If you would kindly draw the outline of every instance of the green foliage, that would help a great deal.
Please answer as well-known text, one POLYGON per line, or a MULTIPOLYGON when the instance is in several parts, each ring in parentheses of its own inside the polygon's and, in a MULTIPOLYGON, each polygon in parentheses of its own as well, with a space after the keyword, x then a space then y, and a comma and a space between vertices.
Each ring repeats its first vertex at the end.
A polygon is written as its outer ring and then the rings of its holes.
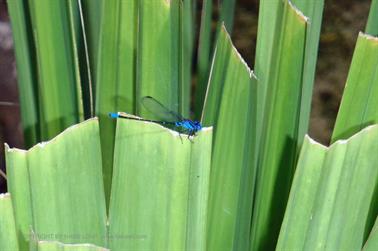
POLYGON ((370 235, 367 241, 364 246, 363 250, 366 251, 374 251, 378 246, 378 217, 375 222, 375 224, 371 231, 370 235))
POLYGON ((345 139, 351 136, 367 126, 373 124, 378 123, 378 44, 378 38, 368 35, 360 33, 358 39, 343 96, 337 118, 332 136, 332 143, 339 139, 345 139))
POLYGON ((101 21, 99 44, 98 59, 96 73, 96 92, 95 111, 100 120, 100 129, 104 180, 106 197, 108 201, 110 192, 112 172, 115 130, 115 121, 108 118, 108 113, 120 110, 134 114, 136 110, 135 84, 136 78, 136 60, 137 54, 136 50, 137 46, 137 12, 138 10, 137 1, 133 0, 121 1, 115 0, 103 1, 103 13, 101 21))
POLYGON ((31 235, 32 237, 30 242, 29 249, 31 251, 109 251, 109 249, 108 249, 90 244, 65 244, 61 242, 56 241, 52 241, 40 240, 36 234, 31 230, 31 235))
POLYGON ((198 50, 197 75, 198 75, 196 87, 195 100, 195 117, 199 119, 202 113, 206 90, 208 85, 209 71, 211 67, 211 59, 213 56, 214 47, 212 41, 217 41, 218 35, 224 25, 230 33, 232 30, 235 4, 235 0, 228 0, 218 1, 218 6, 213 6, 213 0, 204 0, 202 4, 202 8, 200 29, 198 50), (212 22, 213 8, 218 8, 218 10, 220 15, 217 21, 217 28, 214 35, 212 29, 212 22))
POLYGON ((295 166, 299 143, 304 136, 304 130, 300 130, 301 111, 303 90, 309 90, 303 81, 303 77, 306 42, 306 31, 307 19, 293 6, 289 2, 279 5, 283 12, 279 22, 281 26, 278 34, 276 48, 272 55, 274 59, 271 63, 267 80, 267 91, 265 97, 263 120, 261 131, 257 176, 256 193, 252 223, 251 238, 252 250, 268 250, 274 248, 285 207, 295 166))
POLYGON ((13 219, 9 195, 5 201, 0 200, 0 207, 6 206, 4 217, 9 222, 0 226, 7 229, 7 233, 0 231, 0 238, 8 238, 9 243, 16 245, 16 234, 11 235, 14 239, 7 237, 12 231, 12 221, 18 234, 20 250, 24 250, 34 241, 30 239, 30 228, 33 228, 35 238, 42 241, 52 241, 45 248, 61 248, 55 241, 66 243, 90 243, 103 247, 109 247, 113 250, 124 250, 125 247, 140 250, 158 247, 162 249, 172 249, 205 250, 206 238, 206 226, 211 150, 212 129, 206 128, 192 141, 187 138, 181 138, 178 133, 155 124, 133 121, 119 121, 117 129, 115 151, 115 170, 109 212, 109 222, 107 222, 103 182, 102 182, 99 128, 98 119, 92 119, 67 129, 51 141, 39 144, 27 151, 7 148, 6 152, 9 183, 9 189, 12 194, 16 220, 13 219))
POLYGON ((74 22, 73 17, 69 15, 69 8, 76 8, 69 5, 70 1, 66 2, 45 0, 38 0, 34 1, 30 1, 31 28, 33 31, 36 50, 36 62, 38 74, 38 90, 37 88, 40 131, 41 140, 49 139, 59 133, 68 126, 76 123, 83 119, 83 110, 80 93, 81 83, 77 61, 78 59, 77 51, 72 50, 74 41, 73 37, 75 32, 70 22, 74 22))
POLYGON ((18 240, 17 239, 17 235, 13 210, 10 194, 0 194, 0 213, 1 211, 0 218, 0 237, 1 249, 4 250, 19 250, 18 240))
MULTIPOLYGON (((0 241, 4 240, 3 226, 17 233, 18 243, 6 236, 8 243, 33 250, 101 250, 105 247, 114 250, 176 249, 181 250, 273 250, 278 239, 277 250, 309 248, 361 249, 376 218, 378 205, 376 158, 377 126, 372 126, 358 133, 365 125, 377 123, 376 38, 360 34, 332 140, 359 134, 346 141, 338 141, 328 148, 321 146, 304 136, 307 131, 323 5, 323 1, 292 0, 261 0, 254 75, 233 46, 227 30, 231 32, 235 0, 223 0, 219 6, 219 19, 212 34, 212 1, 203 1, 198 53, 195 116, 206 126, 214 126, 214 138, 211 129, 203 129, 193 140, 155 124, 129 120, 119 121, 108 119, 108 113, 119 111, 160 119, 140 105, 141 96, 152 96, 175 112, 190 116, 191 74, 194 45, 196 0, 76 0, 60 1, 38 0, 8 0, 15 42, 23 125, 28 147, 56 135, 69 126, 94 115, 98 117, 68 129, 47 143, 41 143, 27 151, 6 148, 8 183, 12 198, 0 199, 0 207, 5 206, 3 218, 8 223, 0 225, 0 241), (278 236, 291 186, 290 196, 280 236, 278 236), (69 245, 65 243, 91 243, 95 245, 69 245), (298 160, 297 172, 291 185, 298 160), (302 142, 304 146, 298 159, 302 142)), ((377 1, 373 1, 367 31, 374 34, 377 1)), ((374 228, 364 248, 373 250, 377 246, 374 228)))
POLYGON ((110 250, 205 250, 206 238, 206 223, 210 167, 212 130, 208 128, 204 129, 192 142, 184 136, 155 124, 149 124, 142 122, 120 120, 117 124, 117 129, 115 146, 114 172, 109 217, 109 224, 110 250))
POLYGON ((24 139, 26 147, 30 147, 40 140, 38 101, 37 90, 36 75, 35 52, 33 51, 32 34, 30 26, 30 17, 28 14, 28 5, 26 1, 8 1, 8 8, 11 18, 12 30, 14 42, 17 67, 18 86, 19 92, 21 111, 21 116, 24 135, 24 139))
POLYGON ((360 250, 363 245, 365 230, 369 223, 369 215, 376 193, 375 189, 378 184, 378 170, 376 166, 378 155, 374 153, 378 152, 378 126, 374 125, 365 129, 346 141, 338 141, 327 148, 316 143, 307 136, 300 155, 296 172, 290 194, 289 200, 278 243, 277 250, 302 250, 309 249, 332 250, 360 250))
POLYGON ((374 36, 378 36, 378 1, 376 0, 372 0, 371 3, 370 11, 368 20, 365 32, 369 34, 374 36))
POLYGON ((202 120, 204 125, 213 125, 216 129, 213 142, 213 147, 210 189, 207 250, 247 250, 249 246, 249 236, 250 222, 245 220, 252 217, 252 204, 255 175, 255 139, 256 133, 254 125, 256 121, 256 98, 257 80, 234 47, 226 30, 223 26, 219 34, 213 61, 202 120))
POLYGON ((6 155, 9 184, 9 190, 12 195, 16 220, 17 233, 21 233, 19 237, 21 251, 28 246, 30 226, 31 225, 39 239, 44 239, 47 235, 49 240, 58 240, 65 243, 90 243, 101 246, 106 246, 106 215, 104 193, 101 168, 101 154, 98 124, 97 119, 93 119, 74 126, 68 129, 49 142, 38 144, 26 152, 18 149, 6 149, 6 155))

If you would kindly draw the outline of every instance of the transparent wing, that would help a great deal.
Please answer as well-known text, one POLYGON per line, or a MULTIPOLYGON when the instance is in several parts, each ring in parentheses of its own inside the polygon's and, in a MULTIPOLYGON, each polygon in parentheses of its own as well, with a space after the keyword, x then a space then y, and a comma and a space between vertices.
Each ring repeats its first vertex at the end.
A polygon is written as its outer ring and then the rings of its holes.
POLYGON ((145 109, 147 110, 154 115, 160 120, 166 121, 169 122, 174 122, 183 120, 182 116, 172 111, 167 108, 157 100, 150 96, 146 96, 141 98, 141 102, 145 109))

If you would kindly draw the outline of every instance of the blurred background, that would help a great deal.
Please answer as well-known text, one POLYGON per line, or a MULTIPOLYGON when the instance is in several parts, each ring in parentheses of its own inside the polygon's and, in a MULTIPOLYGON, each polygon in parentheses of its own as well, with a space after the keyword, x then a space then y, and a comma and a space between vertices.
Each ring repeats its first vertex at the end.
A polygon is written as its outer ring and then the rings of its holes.
MULTIPOLYGON (((366 24, 371 0, 350 0, 346 1, 326 0, 320 41, 316 75, 309 132, 311 137, 324 144, 328 144, 337 113, 355 45, 359 31, 364 30, 366 24)), ((1 170, 5 170, 4 149, 4 141, 12 147, 23 148, 22 132, 20 122, 20 115, 18 102, 17 79, 11 29, 5 0, 0 0, 0 166, 1 170)), ((237 0, 235 14, 234 29, 232 33, 233 42, 250 67, 253 66, 256 41, 258 14, 258 0, 237 0)), ((5 179, 0 176, 0 192, 5 191, 5 179)), ((200 0, 198 6, 201 9, 202 1, 200 0)), ((214 10, 214 15, 217 15, 217 10, 214 10)))

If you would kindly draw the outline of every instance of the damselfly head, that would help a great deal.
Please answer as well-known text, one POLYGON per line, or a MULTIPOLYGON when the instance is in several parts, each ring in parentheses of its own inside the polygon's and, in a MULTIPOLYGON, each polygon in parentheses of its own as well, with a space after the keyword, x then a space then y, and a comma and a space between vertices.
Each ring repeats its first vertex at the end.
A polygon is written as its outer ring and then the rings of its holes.
POLYGON ((195 126, 197 130, 198 131, 202 129, 202 124, 198 121, 193 121, 193 123, 195 126))

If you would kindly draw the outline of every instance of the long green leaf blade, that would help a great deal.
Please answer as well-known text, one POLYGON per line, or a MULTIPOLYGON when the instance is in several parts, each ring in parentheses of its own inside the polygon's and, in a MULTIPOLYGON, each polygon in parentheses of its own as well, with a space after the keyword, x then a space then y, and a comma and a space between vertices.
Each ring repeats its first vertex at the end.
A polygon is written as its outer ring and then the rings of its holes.
POLYGON ((19 248, 16 229, 14 216, 11 198, 9 194, 0 194, 0 241, 1 249, 4 250, 12 250, 16 251, 20 249, 19 248))
POLYGON ((364 246, 363 251, 372 251, 377 250, 378 246, 378 217, 375 222, 375 224, 371 232, 367 241, 364 246))
POLYGON ((252 216, 252 202, 255 177, 255 167, 256 161, 254 153, 255 141, 256 106, 257 82, 255 77, 234 47, 226 30, 223 26, 220 32, 214 57, 203 115, 203 124, 208 125, 213 124, 216 128, 213 146, 208 225, 208 239, 207 250, 247 250, 249 246, 250 228, 250 220, 252 216))
POLYGON ((150 123, 126 120, 118 120, 117 128, 113 180, 109 217, 109 237, 111 250, 205 250, 207 198, 209 181, 212 129, 203 129, 191 142, 185 136, 150 123))
POLYGON ((30 5, 35 44, 36 48, 38 71, 38 87, 39 107, 41 127, 41 136, 42 140, 47 140, 56 135, 69 126, 79 121, 83 115, 79 112, 83 110, 79 101, 81 97, 77 89, 80 84, 77 78, 78 70, 75 63, 72 40, 70 21, 67 2, 63 1, 36 0, 34 1, 29 1, 30 5))
POLYGON ((28 172, 27 167, 27 159, 25 154, 9 154, 9 147, 6 143, 5 148, 6 162, 8 182, 7 181, 8 190, 12 195, 12 200, 14 211, 15 220, 18 240, 19 246, 21 250, 27 250, 29 245, 28 243, 29 239, 29 226, 32 225, 32 218, 30 190, 30 184, 28 172))
POLYGON ((66 243, 91 243, 101 246, 106 246, 106 212, 101 167, 101 159, 98 120, 93 119, 71 127, 49 142, 41 143, 27 151, 15 149, 7 149, 6 155, 7 159, 7 167, 9 174, 9 187, 15 202, 14 204, 16 216, 24 216, 16 220, 17 229, 23 233, 31 225, 37 236, 48 236, 47 240, 56 240, 66 243), (21 177, 14 175, 21 173, 21 177), (21 183, 26 180, 25 184, 21 183))
POLYGON ((299 124, 301 113, 301 101, 302 93, 307 20, 289 1, 281 2, 283 11, 280 34, 275 54, 275 60, 270 70, 270 74, 268 79, 269 87, 266 98, 266 104, 264 110, 264 121, 261 133, 261 145, 259 151, 259 161, 256 191, 256 197, 254 207, 251 236, 252 250, 272 250, 275 246, 284 212, 297 157, 298 145, 304 135, 300 135, 299 124))
POLYGON ((378 36, 378 1, 376 0, 372 0, 371 2, 370 11, 366 28, 365 32, 368 34, 376 36, 378 36))
POLYGON ((344 139, 349 137, 356 133, 368 125, 378 123, 378 94, 378 38, 368 35, 360 33, 356 46, 346 85, 340 107, 332 137, 332 143, 339 139, 344 139))
POLYGON ((217 121, 220 111, 219 111, 222 100, 222 96, 225 83, 226 81, 227 71, 223 69, 227 69, 230 62, 230 57, 233 47, 228 34, 224 27, 217 41, 215 53, 213 59, 211 73, 209 80, 209 83, 203 108, 201 121, 205 126, 209 126, 214 125, 217 121))
POLYGON ((15 46, 15 52, 17 67, 18 86, 20 99, 22 124, 24 133, 24 139, 26 147, 30 147, 39 141, 39 124, 38 120, 39 116, 38 112, 37 79, 35 63, 35 55, 31 29, 28 5, 28 1, 18 0, 8 0, 7 4, 12 26, 12 34, 15 46))
POLYGON ((48 241, 39 239, 39 236, 37 235, 32 231, 31 232, 32 240, 30 243, 29 250, 32 251, 109 251, 109 249, 108 249, 90 244, 66 244, 61 242, 55 241, 48 241))
POLYGON ((215 48, 215 44, 218 39, 219 34, 224 26, 229 33, 232 33, 235 6, 236 0, 227 0, 219 1, 216 7, 219 11, 219 18, 216 23, 217 23, 215 32, 212 31, 213 1, 209 0, 205 0, 203 3, 199 38, 198 53, 198 64, 197 68, 198 74, 198 79, 196 89, 195 115, 198 119, 201 116, 208 83, 208 79, 210 75, 211 61, 215 48))
POLYGON ((322 250, 361 250, 364 240, 365 230, 368 225, 369 213, 373 201, 376 196, 376 189, 378 182, 378 170, 376 166, 378 155, 374 154, 378 151, 378 125, 368 127, 348 140, 337 141, 328 149, 314 142, 310 138, 306 137, 304 146, 298 164, 297 171, 295 175, 284 221, 281 230, 277 250, 305 250, 309 249, 322 250))
POLYGON ((300 135, 298 139, 298 145, 302 144, 303 137, 308 131, 312 97, 315 75, 316 66, 319 42, 324 4, 324 0, 311 1, 305 0, 293 0, 293 4, 311 21, 307 23, 306 38, 306 42, 304 59, 303 80, 302 87, 301 106, 298 129, 299 130, 298 135, 300 135))
POLYGON ((136 109, 135 87, 136 75, 136 60, 138 13, 138 1, 133 0, 120 1, 116 0, 103 1, 103 12, 100 33, 99 49, 98 56, 96 94, 96 113, 100 120, 100 127, 105 193, 108 202, 110 196, 110 192, 112 172, 114 144, 115 126, 115 121, 108 117, 109 112, 123 111, 133 114, 136 109))
POLYGON ((151 96, 163 104, 172 111, 179 112, 180 105, 179 101, 179 92, 181 64, 180 45, 180 19, 179 2, 175 1, 157 0, 153 1, 145 0, 139 1, 139 19, 138 42, 137 82, 136 99, 137 113, 146 117, 154 118, 154 114, 152 114, 141 105, 140 99, 145 96, 151 96))
POLYGON ((197 118, 199 118, 202 111, 203 106, 205 98, 208 77, 209 75, 209 66, 211 58, 210 54, 211 52, 211 31, 212 13, 213 7, 212 0, 204 0, 202 4, 201 21, 200 28, 198 49, 197 56, 197 70, 198 78, 196 87, 195 102, 195 113, 197 118))
POLYGON ((183 0, 180 6, 181 12, 180 26, 181 30, 180 32, 181 36, 181 72, 180 83, 179 100, 180 106, 179 111, 182 116, 189 118, 190 116, 191 90, 191 83, 192 65, 195 35, 195 29, 194 31, 195 23, 195 16, 193 6, 194 0, 183 0))
POLYGON ((83 10, 83 17, 85 32, 87 40, 88 52, 90 64, 90 70, 92 74, 92 78, 94 83, 96 83, 96 79, 97 75, 96 73, 97 69, 98 56, 98 52, 100 37, 100 29, 101 25, 102 15, 103 6, 105 1, 101 0, 77 0, 81 2, 83 10))
POLYGON ((258 142, 260 142, 259 136, 262 128, 264 111, 266 92, 267 94, 270 72, 275 62, 274 56, 278 47, 281 26, 281 22, 283 10, 283 5, 281 0, 262 0, 259 6, 258 27, 258 31, 256 43, 256 53, 254 65, 254 70, 259 79, 258 97, 257 108, 257 132, 258 142))

